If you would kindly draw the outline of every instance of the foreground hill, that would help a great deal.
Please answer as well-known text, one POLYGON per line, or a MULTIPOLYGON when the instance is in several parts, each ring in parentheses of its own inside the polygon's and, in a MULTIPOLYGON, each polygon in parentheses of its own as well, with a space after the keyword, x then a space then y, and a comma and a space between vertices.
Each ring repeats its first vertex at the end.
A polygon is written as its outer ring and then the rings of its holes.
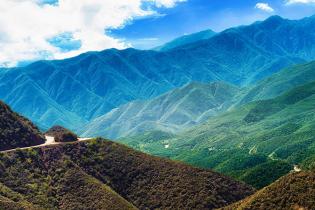
POLYGON ((116 109, 94 120, 82 129, 82 136, 102 136, 112 138, 118 138, 130 135, 133 135, 147 131, 154 130, 159 130, 167 132, 176 132, 200 123, 206 121, 209 117, 217 115, 221 111, 223 111, 229 107, 234 96, 240 92, 238 87, 220 82, 216 82, 208 84, 198 83, 194 82, 180 88, 171 91, 163 95, 153 99, 144 101, 139 101, 131 102, 116 109))
POLYGON ((112 49, 100 52, 89 52, 74 58, 58 61, 41 61, 22 68, 9 69, 0 71, 0 99, 2 99, 20 113, 31 119, 42 128, 48 128, 56 124, 72 129, 79 127, 83 124, 105 114, 114 108, 137 99, 149 99, 193 81, 207 82, 214 81, 223 81, 241 86, 245 86, 270 75, 284 67, 314 59, 315 55, 315 16, 297 21, 286 20, 279 17, 271 17, 265 21, 255 23, 249 26, 235 28, 224 31, 208 39, 199 41, 170 50, 166 52, 144 51, 129 49, 120 51, 112 49))
POLYGON ((16 113, 11 110, 7 105, 0 101, 0 150, 7 150, 19 147, 25 147, 37 145, 42 144, 45 142, 44 136, 40 132, 35 125, 33 125, 30 121, 16 113))
POLYGON ((253 193, 253 189, 250 187, 214 172, 208 170, 198 169, 184 164, 150 156, 109 141, 100 139, 92 141, 53 146, 7 153, 0 156, 0 182, 13 192, 18 193, 22 200, 45 209, 131 209, 135 207, 141 209, 210 209, 222 207, 244 198, 253 193))
POLYGON ((292 170, 294 164, 304 164, 306 168, 314 156, 314 136, 315 118, 314 114, 315 94, 315 83, 310 83, 294 89, 274 99, 254 102, 213 118, 205 123, 174 137, 157 139, 151 142, 143 142, 142 138, 123 139, 124 142, 131 143, 136 148, 149 153, 181 160, 199 166, 206 168, 212 168, 218 171, 231 175, 247 182, 258 188, 268 185, 276 179, 292 170))
POLYGON ((304 210, 313 209, 315 205, 315 175, 314 171, 305 171, 307 172, 293 173, 288 175, 284 177, 267 187, 259 191, 253 195, 247 198, 242 201, 222 209, 223 210, 244 210, 248 209, 253 210, 264 210, 268 209, 279 210, 304 210))

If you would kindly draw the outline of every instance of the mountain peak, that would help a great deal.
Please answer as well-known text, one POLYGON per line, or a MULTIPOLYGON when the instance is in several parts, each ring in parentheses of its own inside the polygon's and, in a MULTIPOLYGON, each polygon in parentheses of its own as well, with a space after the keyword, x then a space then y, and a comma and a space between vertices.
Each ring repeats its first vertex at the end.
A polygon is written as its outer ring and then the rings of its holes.
POLYGON ((281 24, 286 20, 280 16, 276 15, 273 16, 270 16, 270 17, 261 23, 264 25, 266 25, 271 27, 275 27, 281 24))
POLYGON ((272 15, 274 16, 270 16, 270 17, 266 19, 266 21, 271 20, 285 20, 285 19, 278 15, 272 15))
POLYGON ((154 50, 159 51, 166 51, 171 50, 178 47, 193 43, 199 41, 211 38, 212 37, 217 33, 210 29, 209 29, 207 30, 206 30, 190 34, 179 37, 161 46, 154 48, 154 50))

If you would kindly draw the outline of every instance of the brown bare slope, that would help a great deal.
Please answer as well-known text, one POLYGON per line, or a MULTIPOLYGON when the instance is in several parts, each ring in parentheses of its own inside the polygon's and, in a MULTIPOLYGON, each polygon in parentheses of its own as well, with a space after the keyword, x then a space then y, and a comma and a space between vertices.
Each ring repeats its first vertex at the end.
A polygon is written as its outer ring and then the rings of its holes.
POLYGON ((315 171, 310 171, 308 172, 292 173, 280 179, 269 186, 259 191, 253 195, 247 198, 242 201, 222 209, 223 210, 276 210, 311 210, 315 208, 315 171))
POLYGON ((132 208, 136 207, 140 209, 212 209, 222 207, 245 198, 255 192, 253 189, 245 184, 238 182, 214 172, 207 170, 199 169, 180 163, 147 155, 128 148, 119 144, 101 139, 84 142, 78 142, 20 151, 7 153, 0 158, 0 181, 13 190, 24 195, 29 202, 47 209, 115 209, 114 207, 121 209, 132 208))
MULTIPOLYGON (((50 153, 56 148, 52 148, 51 151, 47 151, 39 149, 21 150, 3 154, 0 160, 0 180, 12 191, 19 193, 23 199, 34 206, 39 207, 29 209, 70 210, 123 210, 136 209, 135 207, 103 183, 86 173, 66 156, 58 151, 50 153)), ((10 205, 21 205, 21 203, 12 203, 11 201, 10 205)), ((0 202, 0 209, 6 205, 0 202)))
POLYGON ((11 110, 7 105, 0 101, 0 151, 12 149, 20 147, 25 147, 37 145, 42 144, 45 142, 43 135, 39 132, 38 128, 34 125, 30 121, 16 113, 11 110))

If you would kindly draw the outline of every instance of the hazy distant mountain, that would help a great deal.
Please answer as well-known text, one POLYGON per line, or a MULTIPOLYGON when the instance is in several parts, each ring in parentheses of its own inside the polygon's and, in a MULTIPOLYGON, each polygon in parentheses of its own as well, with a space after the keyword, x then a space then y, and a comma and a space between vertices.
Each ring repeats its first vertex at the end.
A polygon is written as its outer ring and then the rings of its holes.
POLYGON ((280 95, 293 88, 310 82, 315 81, 315 61, 300 65, 293 66, 282 70, 263 80, 253 87, 243 92, 244 95, 240 96, 238 100, 240 101, 235 104, 241 105, 239 104, 245 104, 252 101, 262 100, 266 99, 270 99, 280 95))
POLYGON ((16 110, 31 119, 45 129, 56 124, 72 129, 105 114, 114 108, 135 100, 149 99, 193 81, 205 82, 216 81, 225 81, 229 83, 244 86, 266 77, 278 71, 283 67, 313 59, 315 55, 315 16, 297 21, 286 20, 276 16, 270 18, 265 21, 246 26, 230 29, 222 32, 209 39, 198 41, 191 44, 185 45, 166 52, 144 51, 129 49, 121 51, 112 49, 101 52, 89 52, 74 58, 58 61, 45 61, 37 62, 26 67, 4 70, 0 70, 0 97, 16 110))
POLYGON ((184 129, 203 122, 209 118, 229 109, 254 101, 270 99, 280 95, 293 88, 310 82, 315 81, 315 62, 294 66, 283 70, 259 82, 256 86, 240 89, 234 86, 218 82, 210 84, 204 84, 195 82, 178 89, 169 92, 162 96, 149 100, 131 102, 116 109, 94 120, 79 130, 85 136, 103 136, 113 138, 120 138, 124 136, 130 136, 153 130, 158 130, 168 132, 178 132, 184 129))
POLYGON ((131 102, 116 109, 94 120, 82 129, 83 133, 82 136, 102 136, 110 138, 118 138, 129 135, 133 135, 147 131, 154 130, 160 130, 170 132, 176 132, 207 120, 210 116, 214 116, 221 111, 230 106, 231 99, 240 91, 237 87, 220 82, 205 84, 193 82, 181 88, 176 89, 156 98, 149 100, 131 102))
POLYGON ((154 50, 161 51, 167 51, 178 47, 196 42, 202 40, 208 39, 212 37, 217 33, 211 30, 206 30, 204 31, 203 31, 183 36, 173 40, 161 46, 154 48, 154 50))

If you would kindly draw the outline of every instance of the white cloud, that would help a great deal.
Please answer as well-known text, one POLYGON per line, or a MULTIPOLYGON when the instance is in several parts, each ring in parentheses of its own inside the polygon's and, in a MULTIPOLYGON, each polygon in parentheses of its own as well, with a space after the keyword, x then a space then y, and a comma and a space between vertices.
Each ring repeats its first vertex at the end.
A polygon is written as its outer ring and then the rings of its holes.
POLYGON ((308 4, 315 3, 315 0, 287 0, 286 3, 287 5, 296 4, 308 4))
POLYGON ((122 48, 129 47, 123 41, 115 39, 109 36, 104 34, 104 30, 111 29, 120 28, 134 19, 158 14, 151 9, 145 10, 142 6, 143 3, 151 4, 157 7, 164 7, 169 8, 185 0, 59 0, 57 5, 41 4, 50 0, 0 0, 0 66, 6 65, 11 66, 15 65, 20 61, 37 59, 45 57, 54 58, 63 58, 76 55, 86 51, 97 50, 102 50, 108 48, 122 48), (64 32, 72 33, 75 40, 81 40, 82 46, 79 50, 69 52, 65 52, 52 45, 47 40, 64 32))
POLYGON ((185 0, 152 0, 155 1, 156 5, 156 6, 161 7, 165 7, 169 8, 174 7, 176 3, 183 2, 187 1, 185 0))
POLYGON ((274 10, 268 3, 257 3, 255 7, 256 8, 261 10, 267 12, 271 13, 275 11, 274 10))

